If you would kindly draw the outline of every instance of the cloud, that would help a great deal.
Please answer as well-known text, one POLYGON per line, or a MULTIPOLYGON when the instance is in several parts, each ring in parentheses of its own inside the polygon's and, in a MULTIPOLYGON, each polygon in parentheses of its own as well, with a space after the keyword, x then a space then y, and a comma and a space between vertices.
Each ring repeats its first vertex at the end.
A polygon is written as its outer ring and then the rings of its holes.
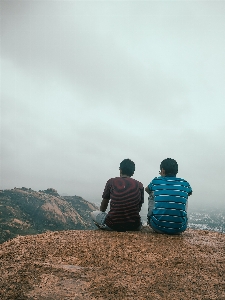
POLYGON ((118 164, 125 158, 132 158, 136 164, 135 178, 141 181, 146 186, 152 178, 158 175, 160 161, 167 157, 177 158, 180 168, 179 175, 187 179, 193 185, 194 193, 191 201, 200 203, 209 202, 215 198, 220 201, 223 192, 220 188, 224 179, 222 172, 224 165, 222 154, 224 150, 224 94, 225 62, 224 55, 225 37, 224 33, 225 25, 223 16, 224 2, 177 2, 81 1, 3 1, 1 15, 2 19, 1 66, 2 77, 1 98, 1 187, 26 186, 37 189, 55 188, 61 192, 80 195, 89 199, 99 199, 107 179, 118 175, 118 164))
MULTIPOLYGON (((117 25, 112 31, 113 19, 108 25, 108 30, 99 26, 99 13, 92 13, 91 20, 88 13, 84 14, 77 13, 72 19, 66 14, 52 13, 51 4, 45 5, 35 11, 22 15, 15 28, 3 35, 3 43, 2 52, 4 56, 13 58, 18 67, 24 69, 36 80, 41 79, 46 83, 40 87, 46 97, 55 76, 70 83, 76 93, 78 89, 83 95, 82 101, 90 108, 106 105, 120 106, 118 109, 132 111, 133 107, 144 115, 146 111, 143 107, 151 105, 154 110, 152 117, 164 114, 163 106, 170 112, 177 111, 177 115, 183 114, 180 102, 186 100, 187 87, 178 78, 173 79, 162 71, 152 56, 152 62, 144 65, 134 56, 130 46, 121 47, 121 40, 116 39, 116 34, 122 30, 117 25), (94 21, 93 28, 90 22, 94 21), (44 13, 41 11, 45 8, 44 13)), ((123 29, 121 15, 118 22, 123 29)), ((105 19, 103 12, 100 16, 105 19)))

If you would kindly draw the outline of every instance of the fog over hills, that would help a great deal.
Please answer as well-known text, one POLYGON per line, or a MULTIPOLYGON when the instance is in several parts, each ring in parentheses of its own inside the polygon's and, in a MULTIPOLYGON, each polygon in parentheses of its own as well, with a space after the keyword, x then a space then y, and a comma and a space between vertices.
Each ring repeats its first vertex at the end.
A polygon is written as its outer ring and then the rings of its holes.
POLYGON ((194 229, 211 230, 220 232, 225 233, 225 209, 213 208, 215 209, 203 208, 201 209, 193 210, 190 210, 189 217, 189 223, 188 227, 194 229))
MULTIPOLYGON (((30 235, 42 233, 48 231, 75 230, 92 230, 96 229, 90 217, 90 212, 99 209, 100 203, 91 203, 77 195, 71 196, 66 195, 60 196, 56 189, 50 188, 43 190, 35 191, 30 188, 23 187, 0 191, 0 244, 19 235, 30 235)), ((225 209, 220 208, 200 207, 191 207, 188 208, 189 223, 188 228, 195 229, 210 230, 225 233, 225 209)), ((140 213, 143 225, 147 224, 147 211, 144 206, 140 213)), ((109 210, 110 204, 107 210, 109 210)))

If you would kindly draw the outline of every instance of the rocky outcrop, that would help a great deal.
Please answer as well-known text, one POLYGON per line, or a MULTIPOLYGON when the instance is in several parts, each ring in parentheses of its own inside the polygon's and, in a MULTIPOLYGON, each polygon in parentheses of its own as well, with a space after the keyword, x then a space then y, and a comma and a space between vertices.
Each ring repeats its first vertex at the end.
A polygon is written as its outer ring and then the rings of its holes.
POLYGON ((0 194, 0 243, 19 235, 36 234, 48 231, 55 231, 73 229, 81 230, 93 229, 95 228, 90 219, 90 212, 98 208, 95 205, 90 203, 79 196, 74 196, 60 197, 56 190, 52 188, 38 192, 28 188, 23 187, 21 188, 16 188, 9 190, 2 190, 0 194))
POLYGON ((146 226, 141 232, 106 232, 98 230, 86 231, 71 231, 49 232, 33 236, 21 236, 0 245, 0 300, 24 299, 61 300, 67 299, 86 300, 92 299, 113 300, 126 300, 130 299, 145 300, 149 299, 158 300, 172 299, 176 300, 205 299, 225 299, 225 235, 221 233, 189 229, 180 236, 169 236, 154 233, 146 226))

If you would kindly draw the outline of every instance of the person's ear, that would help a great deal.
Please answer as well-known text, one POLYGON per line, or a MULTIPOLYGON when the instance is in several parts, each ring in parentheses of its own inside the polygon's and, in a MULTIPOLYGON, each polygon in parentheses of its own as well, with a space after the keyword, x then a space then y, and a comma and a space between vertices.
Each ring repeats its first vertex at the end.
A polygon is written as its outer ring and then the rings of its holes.
POLYGON ((165 176, 166 174, 165 170, 162 168, 161 171, 161 176, 165 176))

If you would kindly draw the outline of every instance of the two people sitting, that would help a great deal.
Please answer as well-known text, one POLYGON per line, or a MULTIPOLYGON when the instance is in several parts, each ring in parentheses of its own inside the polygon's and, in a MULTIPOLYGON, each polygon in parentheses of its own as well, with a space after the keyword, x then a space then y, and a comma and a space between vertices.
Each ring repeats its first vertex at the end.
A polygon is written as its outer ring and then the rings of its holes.
MULTIPOLYGON (((160 165, 160 176, 153 179, 145 189, 149 195, 148 200, 148 212, 147 216, 148 224, 155 232, 170 234, 180 234, 186 230, 188 221, 187 214, 187 204, 188 198, 192 193, 192 189, 189 183, 184 179, 176 177, 178 170, 178 164, 174 159, 168 158, 162 161, 160 165)), ((129 159, 124 159, 120 164, 120 177, 111 178, 107 182, 102 197, 100 211, 93 211, 91 214, 92 219, 97 227, 104 230, 115 231, 139 231, 142 227, 140 211, 144 201, 144 188, 142 183, 132 178, 135 170, 135 163, 129 159), (110 200, 110 209, 108 213, 106 212, 110 200)))

